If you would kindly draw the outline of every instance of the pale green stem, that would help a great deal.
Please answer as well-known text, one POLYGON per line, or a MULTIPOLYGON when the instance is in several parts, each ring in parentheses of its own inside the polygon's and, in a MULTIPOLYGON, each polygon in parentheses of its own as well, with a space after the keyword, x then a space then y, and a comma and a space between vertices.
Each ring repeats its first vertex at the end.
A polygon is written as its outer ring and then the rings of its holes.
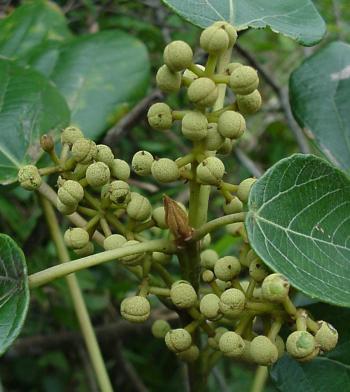
POLYGON ((146 242, 99 253, 89 256, 74 260, 64 264, 54 266, 42 271, 33 274, 29 276, 29 284, 31 288, 37 287, 48 283, 51 281, 81 270, 123 257, 142 253, 155 251, 167 253, 170 252, 175 252, 175 248, 173 244, 169 243, 169 240, 161 239, 163 240, 154 240, 146 242))
MULTIPOLYGON (((112 392, 113 390, 101 353, 92 324, 91 323, 84 299, 77 280, 76 276, 73 274, 66 277, 70 293, 83 337, 98 381, 99 386, 102 392, 112 392)), ((52 206, 48 200, 41 196, 43 208, 50 231, 53 240, 56 248, 59 260, 63 263, 68 262, 70 258, 61 233, 57 219, 52 206)))
POLYGON ((250 392, 263 392, 268 376, 268 367, 264 366, 259 366, 256 371, 252 387, 251 386, 250 392))

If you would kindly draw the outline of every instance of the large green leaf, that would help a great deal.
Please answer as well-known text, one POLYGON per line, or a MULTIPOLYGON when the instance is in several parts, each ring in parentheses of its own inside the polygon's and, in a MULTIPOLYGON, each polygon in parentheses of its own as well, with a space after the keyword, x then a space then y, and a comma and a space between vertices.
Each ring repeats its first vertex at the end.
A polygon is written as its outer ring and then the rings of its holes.
POLYGON ((267 265, 288 277, 292 285, 311 297, 330 303, 346 306, 350 306, 350 244, 349 240, 350 226, 350 182, 347 175, 316 156, 296 154, 279 162, 264 174, 253 186, 249 200, 249 209, 246 220, 246 226, 251 245, 267 265))
POLYGON ((54 82, 66 99, 71 110, 71 121, 82 128, 87 137, 96 138, 104 132, 107 128, 115 123, 119 113, 144 95, 148 86, 150 64, 146 48, 140 41, 120 31, 106 31, 99 33, 80 37, 59 45, 49 43, 40 48, 35 49, 27 59, 28 63, 46 75, 54 82))
POLYGON ((27 270, 24 256, 22 251, 10 237, 0 233, 0 324, 0 356, 16 338, 20 332, 26 317, 29 301, 29 292, 27 276, 27 270))
POLYGON ((212 23, 219 20, 225 20, 236 26, 238 30, 240 30, 250 27, 256 28, 269 27, 274 31, 290 37, 307 46, 313 45, 321 40, 325 33, 325 23, 319 14, 311 0, 204 0, 164 0, 162 1, 184 18, 190 22, 201 27, 206 27, 212 23))
POLYGON ((332 163, 345 170, 350 171, 350 112, 349 108, 350 92, 350 46, 342 42, 334 42, 307 59, 292 75, 290 81, 290 92, 292 109, 297 120, 332 163))
POLYGON ((45 133, 50 133, 54 135, 57 130, 69 123, 69 110, 64 99, 54 86, 43 76, 35 70, 27 69, 17 66, 11 60, 0 59, 0 184, 7 184, 16 181, 18 168, 25 164, 37 162, 42 153, 39 143, 40 136, 45 133))
POLYGON ((36 0, 28 2, 17 8, 7 17, 0 22, 0 55, 8 57, 17 57, 22 55, 32 48, 41 43, 48 40, 61 40, 71 36, 67 27, 65 18, 57 5, 51 2, 43 0, 36 0))

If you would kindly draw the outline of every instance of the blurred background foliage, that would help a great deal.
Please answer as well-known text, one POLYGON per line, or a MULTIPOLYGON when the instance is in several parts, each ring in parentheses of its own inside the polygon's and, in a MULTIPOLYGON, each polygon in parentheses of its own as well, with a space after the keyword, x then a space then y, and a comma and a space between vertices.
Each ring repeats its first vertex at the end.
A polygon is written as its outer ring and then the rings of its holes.
MULTIPOLYGON (((247 30, 240 34, 239 47, 234 52, 234 58, 243 63, 256 62, 265 70, 269 80, 261 78, 261 89, 264 100, 263 110, 248 120, 249 130, 236 150, 224 159, 230 181, 235 182, 252 174, 257 175, 282 158, 300 150, 290 129, 292 119, 286 115, 286 101, 289 75, 304 59, 329 42, 339 39, 350 42, 350 8, 347 0, 316 0, 315 4, 327 24, 327 35, 319 45, 311 48, 302 47, 290 39, 269 30, 247 30)), ((155 90, 154 75, 162 60, 162 49, 170 40, 183 39, 194 47, 198 41, 199 29, 185 22, 157 0, 106 0, 100 1, 84 0, 56 1, 65 16, 69 30, 76 36, 117 29, 142 41, 148 49, 152 76, 143 82, 143 91, 131 104, 119 106, 109 126, 114 132, 112 146, 118 157, 129 161, 134 153, 141 149, 150 150, 155 156, 175 158, 189 148, 178 131, 161 133, 152 131, 146 123, 144 111, 133 122, 127 117, 136 101, 144 96, 159 99, 161 95, 155 90)), ((57 280, 53 284, 33 291, 31 299, 31 308, 21 337, 1 360, 0 374, 2 386, 8 391, 97 391, 86 352, 79 335, 77 323, 64 280, 57 280)), ((116 389, 124 392, 179 391, 180 380, 185 380, 185 368, 163 346, 163 342, 150 337, 150 324, 134 326, 121 321, 118 311, 121 299, 136 287, 133 278, 115 264, 109 264, 77 273, 93 322, 97 329, 106 362, 116 389)), ((33 195, 13 186, 0 188, 0 231, 14 237, 26 254, 29 273, 38 271, 56 263, 56 255, 41 213, 39 204, 33 195)), ((212 391, 244 391, 251 382, 252 370, 249 366, 232 366, 232 361, 221 361, 208 382, 212 391)), ((156 183, 139 183, 139 179, 133 179, 135 185, 140 185, 154 203, 161 203, 163 191, 183 202, 187 201, 188 195, 183 184, 160 189, 156 183)), ((224 256, 237 246, 230 235, 220 231, 213 242, 214 248, 224 256)), ((17 1, 1 1, 0 6, 0 18, 4 19, 21 3, 17 1)), ((165 98, 174 109, 185 105, 185 97, 180 95, 165 98)), ((221 213, 221 203, 214 193, 210 204, 212 217, 221 213)), ((97 134, 96 141, 103 142, 108 134, 108 127, 97 134)), ((199 61, 202 57, 201 50, 195 50, 199 61)), ((69 224, 62 218, 62 230, 69 224)), ((274 391, 272 384, 268 390, 274 391)))

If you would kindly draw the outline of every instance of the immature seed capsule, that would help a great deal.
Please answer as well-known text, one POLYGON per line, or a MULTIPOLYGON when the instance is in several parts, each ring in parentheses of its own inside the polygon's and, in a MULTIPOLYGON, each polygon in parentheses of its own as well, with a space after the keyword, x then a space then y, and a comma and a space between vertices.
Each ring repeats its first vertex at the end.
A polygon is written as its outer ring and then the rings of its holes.
POLYGON ((157 207, 153 210, 152 217, 158 227, 162 229, 167 229, 168 227, 166 223, 165 216, 165 208, 163 206, 157 207))
POLYGON ((258 364, 262 366, 269 366, 276 362, 278 358, 278 351, 276 345, 274 345, 268 337, 261 335, 254 338, 251 342, 250 349, 250 353, 253 360, 258 364))
POLYGON ((77 127, 73 126, 69 126, 62 131, 61 136, 61 143, 64 144, 68 144, 72 145, 73 143, 79 139, 85 138, 84 137, 83 132, 77 127))
POLYGON ((159 69, 156 75, 156 82, 160 90, 166 93, 170 93, 175 92, 179 90, 181 86, 181 74, 178 72, 174 72, 166 65, 162 65, 159 69))
POLYGON ((75 160, 80 163, 85 164, 91 163, 96 157, 97 153, 97 147, 95 143, 93 141, 89 139, 79 138, 74 143, 72 147, 72 155, 75 160))
POLYGON ((208 270, 203 271, 202 276, 202 278, 203 282, 207 283, 211 283, 215 279, 215 275, 214 275, 213 271, 212 271, 208 269, 208 270))
MULTIPOLYGON (((145 256, 145 253, 136 253, 138 254, 133 254, 128 256, 124 256, 120 258, 120 261, 124 264, 130 266, 134 266, 140 264, 143 260, 145 256)), ((140 242, 136 240, 129 240, 122 245, 122 248, 131 246, 139 244, 140 242)))
POLYGON ((131 198, 127 206, 126 211, 128 215, 130 218, 141 222, 146 220, 149 219, 152 213, 152 207, 148 199, 145 197, 135 192, 131 192, 130 195, 131 198))
POLYGON ((125 298, 122 302, 120 306, 121 316, 125 319, 130 322, 137 323, 141 323, 145 321, 149 318, 150 314, 150 310, 151 310, 149 301, 145 297, 139 296, 134 296, 132 297, 125 298))
POLYGON ((192 62, 193 58, 193 53, 191 47, 187 43, 183 41, 178 40, 170 43, 165 47, 164 52, 164 62, 171 70, 175 72, 180 71, 190 66, 192 62))
POLYGON ((225 70, 225 74, 230 75, 238 68, 243 66, 243 64, 235 62, 233 62, 228 64, 225 70))
POLYGON ((215 151, 219 149, 222 145, 224 143, 225 139, 218 131, 216 123, 209 123, 207 129, 207 135, 204 140, 204 143, 206 150, 211 151, 215 151))
POLYGON ((225 214, 231 214, 238 213, 243 211, 243 204, 237 197, 233 197, 233 199, 229 202, 224 204, 223 209, 225 214))
POLYGON ((172 330, 168 331, 166 335, 165 336, 165 342, 169 350, 174 351, 172 352, 178 353, 186 350, 190 348, 192 344, 192 340, 191 336, 188 331, 182 328, 172 330))
POLYGON ((156 320, 152 325, 151 331, 154 337, 160 339, 164 339, 166 334, 170 331, 171 327, 169 323, 165 320, 156 320))
POLYGON ((195 104, 201 107, 207 107, 213 105, 217 99, 218 95, 218 90, 216 84, 210 79, 205 77, 201 77, 193 81, 189 87, 187 92, 189 100, 195 104))
POLYGON ((217 278, 223 280, 223 281, 227 281, 231 280, 239 274, 241 270, 241 266, 238 259, 236 257, 232 256, 226 256, 217 260, 214 267, 214 272, 217 278))
POLYGON ((175 306, 181 309, 185 309, 194 306, 197 302, 197 296, 196 292, 193 287, 189 282, 183 281, 179 281, 174 283, 171 287, 170 293, 170 297, 175 306))
POLYGON ((149 124, 153 129, 160 130, 165 130, 171 128, 173 121, 171 108, 166 104, 164 103, 154 103, 149 109, 147 115, 148 120, 149 124))
POLYGON ((196 172, 198 180, 202 183, 208 185, 218 185, 222 179, 225 173, 225 166, 219 158, 215 157, 208 157, 201 162, 198 166, 196 172))
POLYGON ((94 245, 92 242, 88 242, 88 244, 82 248, 78 249, 74 249, 74 253, 80 257, 85 257, 93 254, 94 252, 94 245))
POLYGON ((152 154, 146 151, 140 151, 136 153, 135 153, 132 159, 132 161, 131 166, 135 173, 141 176, 146 176, 151 174, 151 167, 154 161, 152 154))
POLYGON ((95 162, 88 167, 86 173, 86 179, 88 183, 91 187, 99 187, 105 185, 110 179, 110 170, 108 166, 104 163, 102 162, 95 162))
POLYGON ((225 21, 218 21, 213 23, 213 26, 215 26, 219 27, 225 31, 226 31, 227 34, 229 38, 229 45, 232 46, 234 45, 237 39, 238 35, 236 30, 234 26, 229 23, 225 21))
POLYGON ((196 346, 194 345, 190 345, 192 346, 188 349, 179 353, 177 353, 177 357, 181 360, 185 362, 190 363, 194 362, 198 359, 199 355, 199 348, 196 346))
POLYGON ((251 94, 255 90, 256 90, 259 84, 259 80, 257 72, 255 69, 249 66, 242 66, 236 68, 232 73, 229 80, 229 84, 234 93, 240 95, 246 95, 251 94))
POLYGON ((177 165, 173 160, 166 158, 161 158, 161 159, 154 161, 151 167, 151 172, 153 177, 158 181, 162 183, 166 183, 175 181, 179 178, 180 174, 180 173, 179 169, 177 165))
POLYGON ((108 187, 109 197, 111 201, 119 205, 122 204, 127 203, 129 202, 131 197, 130 194, 130 189, 129 185, 125 181, 117 180, 112 182, 111 182, 108 187))
POLYGON ((237 100, 237 103, 239 111, 243 114, 253 114, 257 112, 260 108, 262 103, 262 99, 260 94, 258 90, 254 90, 251 94, 245 95, 238 95, 236 96, 237 100))
POLYGON ((249 270, 249 275, 257 282, 261 282, 266 278, 269 273, 267 269, 264 265, 262 261, 259 259, 255 259, 250 263, 249 270))
POLYGON ((246 129, 246 123, 244 117, 240 113, 233 111, 229 110, 220 115, 218 122, 218 130, 221 135, 226 138, 226 137, 232 139, 237 139, 241 137, 246 129))
POLYGON ((182 120, 182 134, 188 139, 192 141, 197 141, 201 140, 207 136, 207 132, 208 122, 206 116, 200 112, 192 111, 186 113, 182 120))
POLYGON ((153 252, 152 255, 152 259, 156 262, 160 264, 164 265, 168 264, 172 257, 172 255, 171 254, 167 254, 162 252, 153 252))
POLYGON ((220 310, 226 317, 230 318, 234 318, 240 314, 244 309, 246 300, 245 296, 243 292, 234 288, 232 288, 225 291, 221 295, 219 304, 220 310))
POLYGON ((228 329, 224 327, 219 327, 215 329, 215 336, 213 337, 209 337, 208 339, 208 343, 210 347, 217 350, 219 347, 219 342, 221 337, 224 333, 228 332, 228 329))
POLYGON ((79 182, 71 180, 66 180, 63 184, 58 190, 57 195, 58 195, 58 199, 64 204, 68 206, 74 206, 76 207, 79 202, 83 199, 84 195, 84 190, 82 186, 81 186, 79 182))
POLYGON ((216 54, 228 49, 228 48, 234 44, 237 38, 237 33, 233 26, 232 26, 226 22, 217 22, 207 28, 201 33, 200 40, 200 45, 203 49, 209 53, 216 54))
POLYGON ((216 251, 209 249, 207 249, 200 253, 201 266, 207 269, 211 269, 210 270, 214 269, 215 263, 218 261, 219 257, 219 256, 216 251))
POLYGON ((89 242, 89 235, 87 231, 81 228, 71 228, 65 231, 64 238, 65 243, 69 248, 76 249, 80 249, 86 246, 89 242))
POLYGON ((330 324, 324 321, 319 321, 320 327, 318 331, 316 332, 315 339, 318 345, 320 345, 321 350, 325 352, 332 351, 330 350, 334 349, 338 341, 338 333, 336 329, 330 324))
MULTIPOLYGON (((193 72, 188 69, 187 68, 183 74, 184 77, 191 80, 192 81, 196 79, 198 79, 199 76, 193 72)), ((200 64, 196 64, 197 67, 204 71, 205 69, 205 67, 204 66, 200 64)))
POLYGON ((129 179, 130 175, 130 168, 127 162, 123 160, 119 159, 114 159, 113 163, 111 167, 111 172, 112 176, 118 179, 123 181, 127 181, 129 179))
POLYGON ((104 239, 103 246, 105 250, 111 250, 119 248, 124 245, 127 241, 125 237, 119 234, 112 234, 104 239))
POLYGON ((314 352, 315 348, 315 338, 309 332, 305 331, 295 331, 288 336, 286 343, 286 347, 289 354, 294 357, 299 359, 300 358, 306 357, 314 352))
POLYGON ((224 142, 217 151, 217 153, 225 156, 229 155, 232 151, 234 143, 234 141, 228 138, 225 138, 224 142))
POLYGON ((42 179, 36 166, 32 165, 26 165, 19 170, 18 175, 18 180, 21 186, 22 187, 27 190, 32 191, 38 189, 42 183, 42 179))
POLYGON ((203 296, 200 302, 200 311, 206 318, 210 320, 214 320, 220 317, 220 311, 219 304, 220 300, 218 296, 214 294, 205 294, 207 295, 203 296))
POLYGON ((78 205, 77 204, 68 206, 62 203, 58 197, 57 199, 56 206, 58 211, 62 214, 65 215, 70 215, 76 211, 78 205))
POLYGON ((270 301, 275 302, 280 302, 284 301, 287 297, 289 292, 290 285, 287 279, 283 275, 278 273, 274 273, 267 276, 264 280, 261 287, 262 289, 262 294, 264 298, 270 301))
POLYGON ((97 145, 97 152, 95 160, 105 163, 107 166, 112 167, 114 162, 114 155, 111 149, 107 145, 99 144, 101 145, 97 145))
POLYGON ((209 232, 208 234, 206 234, 204 238, 201 241, 200 247, 202 249, 200 250, 208 248, 210 246, 211 242, 211 236, 209 232))
POLYGON ((234 332, 230 331, 224 333, 221 337, 219 341, 219 348, 222 353, 226 356, 231 357, 238 357, 243 354, 245 344, 244 341, 241 336, 234 332))
POLYGON ((241 232, 241 227, 242 229, 243 223, 241 222, 235 222, 237 223, 233 223, 226 226, 226 230, 227 232, 228 233, 234 237, 239 237, 241 232))
POLYGON ((248 201, 250 192, 253 185, 256 181, 256 179, 254 178, 248 178, 244 180, 239 184, 237 192, 237 196, 243 203, 247 203, 248 201))

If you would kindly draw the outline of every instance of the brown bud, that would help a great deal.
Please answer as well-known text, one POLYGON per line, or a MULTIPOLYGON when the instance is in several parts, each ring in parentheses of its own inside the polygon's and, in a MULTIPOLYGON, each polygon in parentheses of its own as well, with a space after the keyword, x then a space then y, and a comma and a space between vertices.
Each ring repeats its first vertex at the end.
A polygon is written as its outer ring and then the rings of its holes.
POLYGON ((188 220, 188 216, 186 212, 181 208, 177 202, 165 195, 164 195, 163 199, 165 211, 165 220, 167 225, 174 236, 177 240, 185 241, 191 238, 193 230, 190 226, 188 220))
POLYGON ((45 134, 41 136, 40 140, 40 144, 42 148, 45 152, 51 152, 54 148, 54 141, 51 135, 49 135, 45 134))

